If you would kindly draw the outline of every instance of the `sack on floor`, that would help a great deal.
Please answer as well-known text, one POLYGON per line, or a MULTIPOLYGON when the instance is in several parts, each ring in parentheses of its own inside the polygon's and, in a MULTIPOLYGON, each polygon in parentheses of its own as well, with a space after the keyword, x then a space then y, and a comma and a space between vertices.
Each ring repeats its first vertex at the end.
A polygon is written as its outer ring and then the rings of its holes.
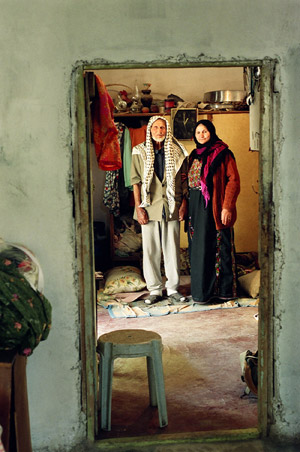
POLYGON ((258 350, 254 353, 248 350, 240 354, 240 361, 242 369, 242 373, 241 377, 242 381, 246 383, 246 387, 243 395, 247 395, 251 392, 257 396, 258 390, 258 350))

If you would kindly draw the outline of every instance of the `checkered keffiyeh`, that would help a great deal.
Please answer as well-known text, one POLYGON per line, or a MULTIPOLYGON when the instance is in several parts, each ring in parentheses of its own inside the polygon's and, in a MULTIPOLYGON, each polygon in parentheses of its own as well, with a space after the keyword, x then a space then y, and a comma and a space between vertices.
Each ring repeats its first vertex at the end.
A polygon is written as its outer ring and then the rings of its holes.
POLYGON ((144 157, 144 182, 142 186, 142 201, 140 207, 146 207, 151 204, 150 197, 150 187, 154 172, 154 161, 155 157, 151 133, 151 128, 154 122, 160 119, 166 122, 166 136, 164 142, 165 163, 167 187, 166 193, 167 197, 170 214, 170 217, 173 213, 175 208, 175 177, 183 160, 188 154, 185 148, 173 137, 169 123, 164 117, 158 116, 152 116, 148 123, 146 137, 146 154, 144 157))

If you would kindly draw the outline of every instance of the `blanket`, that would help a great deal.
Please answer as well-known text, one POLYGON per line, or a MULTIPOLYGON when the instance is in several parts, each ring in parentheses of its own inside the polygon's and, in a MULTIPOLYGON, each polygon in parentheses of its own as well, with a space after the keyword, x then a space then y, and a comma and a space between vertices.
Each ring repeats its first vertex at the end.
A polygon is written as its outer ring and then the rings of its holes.
POLYGON ((97 297, 97 302, 99 309, 106 309, 108 312, 111 318, 137 318, 155 316, 162 316, 172 314, 180 314, 204 311, 215 309, 223 309, 243 307, 254 307, 259 305, 259 299, 247 298, 240 298, 227 301, 221 303, 217 301, 205 305, 201 305, 193 302, 191 297, 187 297, 187 302, 174 304, 167 298, 153 305, 146 305, 144 299, 148 293, 147 291, 124 294, 105 295, 103 292, 99 291, 97 297))

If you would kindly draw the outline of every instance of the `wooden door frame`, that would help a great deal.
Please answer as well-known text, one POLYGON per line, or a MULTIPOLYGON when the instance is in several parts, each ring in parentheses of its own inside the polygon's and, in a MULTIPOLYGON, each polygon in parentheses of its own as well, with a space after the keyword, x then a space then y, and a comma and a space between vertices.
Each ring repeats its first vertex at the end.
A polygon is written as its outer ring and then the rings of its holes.
MULTIPOLYGON (((82 375, 82 409, 86 417, 87 439, 94 442, 97 431, 97 366, 95 349, 96 345, 96 296, 94 276, 94 269, 91 184, 89 148, 87 142, 88 133, 87 129, 84 73, 88 70, 135 68, 144 68, 145 64, 91 64, 78 64, 72 73, 71 90, 71 116, 74 184, 74 199, 78 296, 80 315, 80 347, 82 375)), ((273 409, 272 405, 273 393, 273 329, 272 324, 273 308, 274 217, 273 184, 273 82, 276 61, 269 59, 251 61, 201 62, 169 64, 162 62, 147 64, 146 67, 156 68, 227 67, 248 67, 259 66, 261 70, 261 149, 259 155, 259 249, 261 269, 261 282, 258 331, 259 345, 259 369, 258 428, 256 436, 267 437, 273 420, 273 409)), ((241 430, 239 437, 244 436, 241 430)))

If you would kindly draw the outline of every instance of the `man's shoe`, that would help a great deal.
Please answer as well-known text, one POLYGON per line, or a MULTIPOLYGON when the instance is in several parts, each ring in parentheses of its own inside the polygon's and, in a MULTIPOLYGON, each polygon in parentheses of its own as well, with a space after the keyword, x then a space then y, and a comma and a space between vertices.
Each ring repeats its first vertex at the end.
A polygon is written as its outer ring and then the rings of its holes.
POLYGON ((186 297, 181 294, 177 292, 176 292, 172 294, 167 297, 174 303, 182 303, 187 302, 187 297, 186 297))
POLYGON ((162 300, 162 296, 160 295, 150 295, 144 300, 145 304, 151 305, 156 303, 162 300))

